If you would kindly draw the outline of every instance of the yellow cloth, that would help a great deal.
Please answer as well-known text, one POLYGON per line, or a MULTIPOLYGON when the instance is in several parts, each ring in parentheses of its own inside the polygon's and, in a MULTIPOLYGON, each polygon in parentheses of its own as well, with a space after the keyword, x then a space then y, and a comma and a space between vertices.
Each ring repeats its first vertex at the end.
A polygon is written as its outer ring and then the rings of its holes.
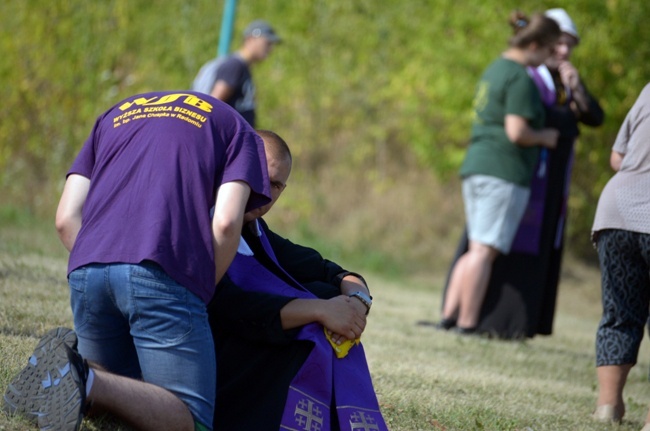
POLYGON ((330 344, 334 350, 337 358, 344 358, 352 347, 360 343, 360 339, 358 338, 355 340, 347 340, 339 345, 334 342, 331 337, 326 328, 324 328, 325 335, 330 344))

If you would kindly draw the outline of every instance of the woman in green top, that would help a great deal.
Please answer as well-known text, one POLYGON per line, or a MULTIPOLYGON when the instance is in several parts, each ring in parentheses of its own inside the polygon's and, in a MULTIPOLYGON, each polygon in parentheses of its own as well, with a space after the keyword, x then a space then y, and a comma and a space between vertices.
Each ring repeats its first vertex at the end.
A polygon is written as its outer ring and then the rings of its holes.
POLYGON ((457 260, 452 272, 443 310, 443 317, 438 326, 444 329, 456 328, 459 333, 471 333, 475 331, 494 260, 500 253, 507 254, 526 206, 530 192, 529 185, 541 147, 555 148, 559 131, 542 127, 545 119, 544 109, 538 90, 526 70, 527 66, 539 66, 551 55, 554 46, 561 33, 557 23, 541 14, 535 14, 529 19, 518 10, 511 14, 510 23, 514 29, 514 36, 510 39, 508 49, 486 69, 478 85, 474 101, 474 118, 470 144, 460 172, 463 179, 463 193, 469 240, 469 250, 457 260))

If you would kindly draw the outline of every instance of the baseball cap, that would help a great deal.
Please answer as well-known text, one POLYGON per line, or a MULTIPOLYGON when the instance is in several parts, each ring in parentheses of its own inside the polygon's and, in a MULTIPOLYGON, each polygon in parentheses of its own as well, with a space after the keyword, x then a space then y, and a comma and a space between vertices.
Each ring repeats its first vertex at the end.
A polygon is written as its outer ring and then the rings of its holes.
POLYGON ((255 20, 246 27, 244 31, 244 37, 262 37, 272 42, 277 43, 281 42, 281 38, 276 34, 274 30, 269 23, 263 20, 255 20))
POLYGON ((550 9, 545 12, 545 16, 554 20, 559 26, 561 31, 565 33, 569 34, 574 37, 579 41, 579 36, 575 24, 568 14, 564 9, 560 8, 553 8, 555 9, 550 9))

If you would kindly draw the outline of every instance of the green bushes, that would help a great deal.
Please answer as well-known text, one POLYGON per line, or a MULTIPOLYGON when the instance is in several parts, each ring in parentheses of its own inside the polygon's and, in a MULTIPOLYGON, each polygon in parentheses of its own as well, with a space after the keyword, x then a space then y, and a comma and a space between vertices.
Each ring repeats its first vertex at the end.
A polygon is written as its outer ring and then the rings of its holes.
MULTIPOLYGON (((297 161, 282 213, 272 216, 289 231, 298 219, 307 221, 314 234, 344 243, 352 250, 368 247, 412 268, 428 267, 427 256, 435 253, 441 241, 449 252, 463 221, 455 174, 464 154, 469 132, 471 101, 475 84, 485 66, 504 49, 510 33, 506 20, 511 9, 518 7, 529 13, 535 8, 556 7, 557 2, 445 0, 425 1, 371 0, 339 1, 239 0, 234 49, 247 22, 258 17, 269 20, 285 40, 267 61, 254 69, 258 91, 260 127, 274 129, 289 141, 297 161), (402 211, 385 211, 398 200, 402 211)), ((0 96, 0 184, 5 202, 28 207, 38 214, 52 214, 68 165, 87 136, 97 114, 127 95, 151 90, 188 88, 199 66, 216 53, 223 2, 203 0, 116 0, 96 2, 53 0, 11 0, 3 4, 0 19, 0 96)), ((607 164, 610 148, 621 121, 650 75, 648 66, 650 29, 643 20, 650 13, 650 4, 633 0, 577 0, 564 5, 577 23, 582 39, 574 60, 592 92, 599 96, 607 113, 606 125, 596 130, 583 129, 572 185, 570 231, 572 249, 588 257, 591 253, 588 235, 598 194, 611 174, 607 164)))

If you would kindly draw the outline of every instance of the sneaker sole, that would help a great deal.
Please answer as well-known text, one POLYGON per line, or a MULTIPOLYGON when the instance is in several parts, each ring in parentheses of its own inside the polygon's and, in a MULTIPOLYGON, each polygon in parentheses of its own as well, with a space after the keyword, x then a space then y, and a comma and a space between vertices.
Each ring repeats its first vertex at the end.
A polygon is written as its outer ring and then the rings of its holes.
POLYGON ((62 343, 47 357, 52 361, 45 361, 48 365, 45 379, 42 382, 42 392, 45 397, 45 401, 41 407, 38 416, 38 424, 41 431, 78 431, 83 419, 83 406, 85 399, 85 383, 78 373, 78 369, 73 365, 71 357, 75 354, 70 347, 62 343))
POLYGON ((42 382, 51 367, 49 353, 55 350, 64 344, 76 349, 77 343, 77 336, 70 328, 55 328, 43 336, 36 347, 26 366, 22 369, 9 385, 4 396, 3 410, 12 416, 18 414, 24 416, 33 422, 37 422, 38 417, 46 399, 42 389, 42 382))

